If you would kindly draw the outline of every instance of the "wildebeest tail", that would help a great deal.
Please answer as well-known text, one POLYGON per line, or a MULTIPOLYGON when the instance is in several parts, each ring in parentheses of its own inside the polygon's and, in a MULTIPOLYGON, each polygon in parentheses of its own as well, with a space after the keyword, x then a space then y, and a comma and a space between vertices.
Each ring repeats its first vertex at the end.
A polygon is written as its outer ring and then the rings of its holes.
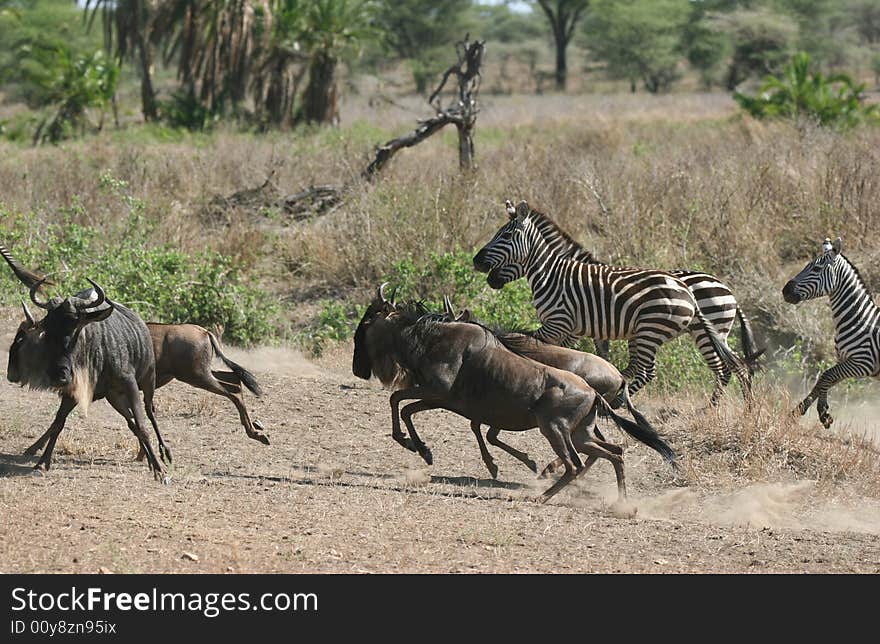
POLYGON ((745 356, 745 361, 749 369, 750 375, 760 370, 764 367, 757 361, 767 348, 758 349, 748 318, 743 313, 738 305, 736 311, 736 316, 740 322, 742 345, 745 356))
POLYGON ((224 363, 224 364, 234 372, 241 382, 248 389, 257 396, 262 396, 262 390, 253 374, 238 364, 226 357, 221 351, 218 340, 213 333, 208 332, 211 343, 215 353, 224 363))
POLYGON ((636 422, 630 420, 616 414, 601 396, 597 396, 596 400, 601 414, 610 417, 619 427, 639 441, 657 451, 673 468, 677 469, 676 456, 674 451, 660 436, 641 414, 634 410, 627 392, 626 396, 628 408, 635 418, 636 422))

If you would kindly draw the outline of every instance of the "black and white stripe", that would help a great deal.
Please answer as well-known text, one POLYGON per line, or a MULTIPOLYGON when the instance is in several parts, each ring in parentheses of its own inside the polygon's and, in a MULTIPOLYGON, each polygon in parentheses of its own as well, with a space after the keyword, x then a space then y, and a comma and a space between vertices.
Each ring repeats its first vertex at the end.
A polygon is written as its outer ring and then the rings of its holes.
POLYGON ((841 254, 842 244, 839 237, 833 244, 829 238, 824 241, 821 253, 783 287, 783 296, 786 302, 797 304, 805 300, 828 296, 835 326, 835 346, 839 362, 822 373, 808 396, 800 404, 796 411, 804 415, 814 400, 818 400, 817 408, 820 420, 827 429, 833 422, 827 400, 828 390, 842 380, 855 377, 880 376, 880 311, 854 265, 841 254))
POLYGON ((655 376, 656 352, 662 344, 689 330, 692 324, 700 325, 708 344, 701 352, 718 380, 715 396, 720 395, 722 379, 733 371, 741 374, 746 385, 748 381, 745 365, 730 349, 699 308, 692 292, 682 280, 664 271, 616 267, 579 261, 562 255, 544 239, 538 224, 545 216, 530 209, 525 201, 509 212, 510 220, 474 258, 475 267, 488 273, 487 282, 494 288, 500 288, 510 281, 526 276, 532 290, 534 304, 543 325, 534 335, 543 341, 565 345, 574 339, 587 336, 602 340, 625 339, 629 341, 630 356, 629 363, 622 373, 630 383, 630 393, 635 393, 655 376))
MULTIPOLYGON (((751 369, 765 350, 758 349, 750 324, 729 287, 713 275, 701 271, 683 270, 670 270, 669 273, 683 281, 693 293, 698 307, 721 336, 726 339, 731 331, 735 320, 739 319, 742 347, 746 360, 751 369)), ((561 256, 592 264, 603 264, 546 215, 536 212, 535 223, 548 245, 561 256)), ((689 329, 702 353, 709 349, 710 344, 699 323, 695 320, 689 329)), ((596 340, 597 352, 604 358, 608 359, 608 342, 603 340, 596 340)), ((508 213, 514 208, 511 202, 507 201, 508 213)), ((724 377, 725 384, 730 380, 729 370, 724 377)))

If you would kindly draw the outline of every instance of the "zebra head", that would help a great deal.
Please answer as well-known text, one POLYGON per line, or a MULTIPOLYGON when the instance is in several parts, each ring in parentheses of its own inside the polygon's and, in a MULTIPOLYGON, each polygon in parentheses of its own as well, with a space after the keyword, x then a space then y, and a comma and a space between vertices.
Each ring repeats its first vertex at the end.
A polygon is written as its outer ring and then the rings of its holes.
POLYGON ((500 289, 506 284, 525 275, 525 264, 532 247, 531 236, 527 233, 533 225, 529 218, 531 210, 526 202, 522 201, 515 207, 507 200, 506 205, 509 221, 498 230, 494 236, 473 258, 474 267, 477 271, 487 273, 487 284, 494 289, 500 289))
POLYGON ((838 260, 841 255, 842 241, 839 237, 833 242, 827 237, 822 246, 822 252, 809 262, 797 275, 787 282, 782 291, 784 300, 791 304, 796 304, 802 301, 824 296, 834 292, 837 286, 839 274, 837 268, 839 264, 838 260))

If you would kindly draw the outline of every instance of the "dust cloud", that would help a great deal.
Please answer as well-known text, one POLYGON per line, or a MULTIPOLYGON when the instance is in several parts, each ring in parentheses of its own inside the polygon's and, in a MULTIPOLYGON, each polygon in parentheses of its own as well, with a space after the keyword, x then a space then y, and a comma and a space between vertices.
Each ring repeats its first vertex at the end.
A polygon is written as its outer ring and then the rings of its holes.
POLYGON ((880 534, 880 501, 866 498, 852 498, 844 499, 820 497, 814 482, 802 480, 788 483, 756 484, 728 493, 705 493, 685 488, 668 491, 659 495, 632 499, 638 507, 638 517, 653 519, 693 520, 718 525, 745 526, 753 528, 808 529, 835 532, 847 531, 874 534, 880 534))
POLYGON ((326 375, 325 370, 306 359, 298 350, 286 347, 263 347, 247 350, 224 346, 223 350, 225 355, 246 368, 257 373, 264 372, 270 372, 277 375, 307 377, 317 377, 326 375))

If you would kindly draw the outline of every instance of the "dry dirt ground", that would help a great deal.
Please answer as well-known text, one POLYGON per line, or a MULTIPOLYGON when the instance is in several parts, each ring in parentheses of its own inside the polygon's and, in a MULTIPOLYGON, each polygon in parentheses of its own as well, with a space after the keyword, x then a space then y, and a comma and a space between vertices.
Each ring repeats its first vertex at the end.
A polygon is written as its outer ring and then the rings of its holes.
MULTIPOLYGON (((547 485, 506 454, 498 452, 499 480, 492 480, 485 471, 466 421, 445 412, 427 412, 416 419, 422 437, 432 447, 435 463, 430 468, 390 439, 388 396, 377 384, 354 378, 345 351, 315 364, 284 348, 230 353, 257 374, 266 391, 262 398, 247 397, 253 416, 263 421, 273 443, 268 447, 247 438, 230 402, 174 382, 157 394, 157 413, 175 458, 169 486, 154 481, 143 463, 134 462, 135 439, 105 401, 94 403, 86 417, 76 411, 58 443, 52 469, 46 474, 32 472, 33 459, 19 455, 50 424, 58 401, 54 395, 19 390, 4 379, 0 385, 0 515, 0 572, 545 572, 710 573, 717 572, 880 572, 880 506, 876 500, 860 499, 843 490, 818 492, 810 481, 767 482, 736 488, 681 486, 653 451, 629 441, 625 453, 630 497, 627 507, 615 506, 614 478, 611 466, 603 462, 543 507, 528 500, 547 485)), ((545 463, 552 454, 537 431, 508 436, 509 441, 545 463)), ((0 337, 0 361, 6 365, 9 334, 0 337)), ((620 434, 609 427, 606 432, 621 441, 620 434)))

